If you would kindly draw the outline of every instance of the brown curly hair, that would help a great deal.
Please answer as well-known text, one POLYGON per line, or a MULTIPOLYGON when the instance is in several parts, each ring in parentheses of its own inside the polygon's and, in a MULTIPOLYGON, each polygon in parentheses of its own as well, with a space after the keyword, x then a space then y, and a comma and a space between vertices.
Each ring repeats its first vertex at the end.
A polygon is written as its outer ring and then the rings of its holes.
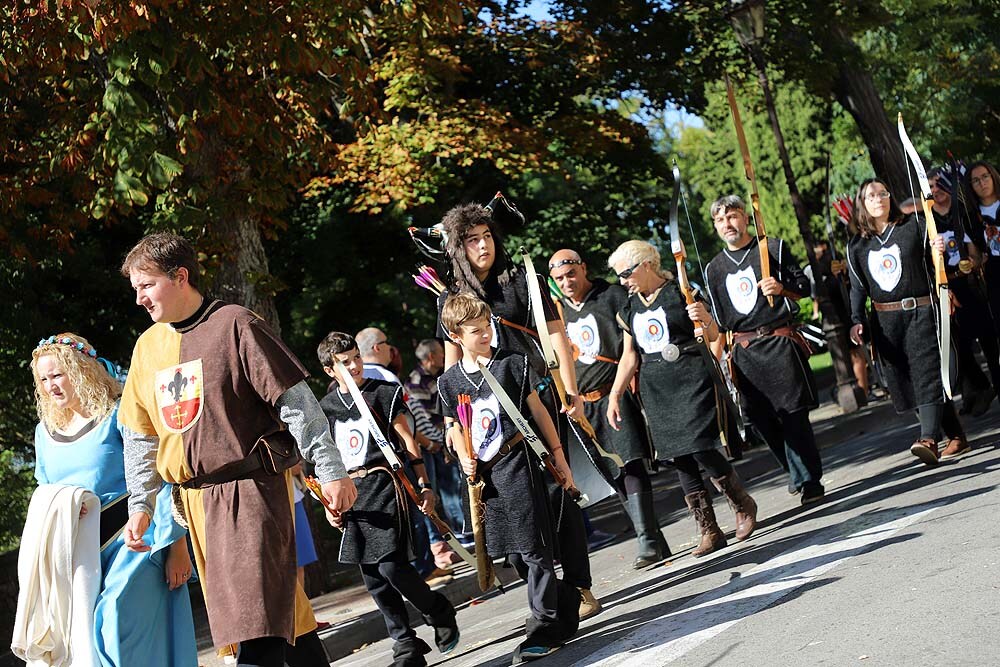
POLYGON ((478 225, 486 225, 494 239, 496 253, 491 272, 497 275, 500 286, 506 286, 513 277, 513 268, 504 251, 503 238, 497 229, 490 210, 481 205, 471 203, 453 207, 442 217, 442 223, 447 239, 445 250, 449 260, 453 282, 449 289, 453 293, 472 292, 482 298, 487 298, 481 282, 476 276, 465 254, 464 241, 469 231, 478 225))

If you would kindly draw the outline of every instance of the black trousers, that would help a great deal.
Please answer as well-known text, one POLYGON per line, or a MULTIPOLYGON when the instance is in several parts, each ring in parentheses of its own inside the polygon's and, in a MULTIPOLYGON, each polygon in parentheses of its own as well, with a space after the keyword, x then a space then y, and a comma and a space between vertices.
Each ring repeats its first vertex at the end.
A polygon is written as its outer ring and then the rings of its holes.
POLYGON ((921 429, 921 438, 937 441, 941 439, 942 431, 947 438, 964 437, 964 429, 958 417, 953 401, 948 400, 943 403, 918 406, 917 411, 921 429))
POLYGON ((713 478, 725 477, 732 469, 732 465, 718 449, 711 449, 678 456, 673 459, 682 489, 685 495, 705 490, 706 488, 701 471, 702 468, 713 478))
POLYGON ((643 460, 641 459, 635 459, 627 462, 621 470, 621 474, 615 479, 615 486, 619 499, 623 504, 627 502, 627 496, 652 491, 651 482, 643 460))
POLYGON ((557 582, 551 553, 517 553, 508 555, 508 561, 514 568, 520 578, 526 581, 529 607, 533 618, 544 623, 555 623, 559 620, 557 605, 558 601, 557 582))
POLYGON ((508 555, 508 560, 517 571, 519 576, 527 582, 529 606, 532 614, 526 621, 526 636, 525 645, 558 646, 574 635, 579 627, 579 613, 580 597, 575 587, 555 577, 551 552, 546 551, 539 553, 517 553, 508 555))
POLYGON ((376 564, 360 564, 364 583, 382 614, 390 637, 397 642, 414 639, 417 635, 411 626, 404 598, 410 601, 422 614, 431 615, 437 610, 439 594, 433 592, 414 567, 397 553, 376 564))
MULTIPOLYGON (((587 589, 592 588, 592 580, 586 531, 582 509, 559 487, 552 482, 551 477, 545 472, 556 528, 557 554, 563 569, 563 581, 578 588, 587 589)), ((562 419, 566 418, 555 409, 556 401, 554 385, 550 384, 547 390, 541 393, 540 397, 558 430, 564 453, 568 453, 567 441, 568 433, 562 419)))
POLYGON ((549 484, 553 515, 557 527, 556 538, 558 545, 558 555, 563 571, 563 580, 577 588, 588 589, 592 588, 592 579, 586 529, 582 510, 561 487, 549 484))
POLYGON ((285 661, 285 651, 287 643, 283 637, 262 637, 240 642, 237 654, 237 664, 241 667, 284 667, 285 661))
POLYGON ((789 475, 794 486, 800 490, 807 487, 821 487, 822 464, 809 418, 809 410, 805 408, 791 412, 775 410, 768 401, 749 401, 748 407, 753 424, 764 439, 780 465, 789 475))

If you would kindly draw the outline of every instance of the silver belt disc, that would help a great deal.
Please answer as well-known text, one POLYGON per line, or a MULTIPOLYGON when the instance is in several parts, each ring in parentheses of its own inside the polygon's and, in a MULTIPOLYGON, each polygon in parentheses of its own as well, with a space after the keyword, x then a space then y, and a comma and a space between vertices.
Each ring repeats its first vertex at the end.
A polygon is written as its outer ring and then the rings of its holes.
POLYGON ((676 362, 679 358, 681 354, 680 348, 677 345, 668 343, 665 348, 660 352, 663 359, 669 362, 676 362))

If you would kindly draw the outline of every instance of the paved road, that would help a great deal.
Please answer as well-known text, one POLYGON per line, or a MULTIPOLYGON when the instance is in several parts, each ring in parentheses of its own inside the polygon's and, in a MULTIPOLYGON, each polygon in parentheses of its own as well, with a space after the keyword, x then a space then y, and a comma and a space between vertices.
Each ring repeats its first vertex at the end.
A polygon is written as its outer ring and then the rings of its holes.
MULTIPOLYGON (((559 652, 537 663, 546 667, 562 665, 710 665, 717 667, 821 665, 1000 665, 1000 550, 998 516, 1000 473, 1000 409, 996 405, 984 418, 968 424, 975 450, 958 461, 927 469, 906 451, 917 433, 909 418, 888 417, 873 431, 823 449, 827 502, 802 509, 785 490, 785 479, 774 471, 751 480, 749 486, 761 508, 762 525, 751 539, 696 561, 688 553, 696 533, 693 520, 677 512, 664 530, 677 556, 664 565, 639 573, 629 569, 635 543, 630 540, 593 554, 594 591, 606 607, 601 614, 584 622, 577 637, 559 652)), ((435 652, 428 656, 430 663, 452 667, 509 665, 511 653, 522 638, 526 604, 524 586, 515 586, 506 594, 459 611, 463 639, 456 653, 444 659, 435 652)), ((333 664, 367 666, 391 664, 391 643, 385 639, 333 664)), ((720 523, 733 526, 731 511, 717 502, 720 523)), ((431 629, 422 626, 418 633, 433 645, 431 629)))

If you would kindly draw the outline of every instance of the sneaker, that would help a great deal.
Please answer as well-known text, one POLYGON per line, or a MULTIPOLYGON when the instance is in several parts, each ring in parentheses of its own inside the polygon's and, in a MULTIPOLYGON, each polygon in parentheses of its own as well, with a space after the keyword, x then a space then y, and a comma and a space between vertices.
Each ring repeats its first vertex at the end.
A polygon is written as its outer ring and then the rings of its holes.
POLYGON ((939 456, 936 442, 928 438, 922 438, 913 443, 910 448, 910 452, 928 466, 936 465, 939 461, 939 456))
POLYGON ((592 593, 590 589, 579 589, 581 601, 579 611, 579 619, 583 620, 597 614, 602 610, 602 606, 592 593))
POLYGON ((512 665, 516 665, 546 657, 559 650, 562 646, 533 645, 527 641, 518 646, 513 655, 512 665))
POLYGON ((439 651, 442 655, 446 655, 452 652, 458 645, 460 638, 460 633, 456 622, 451 625, 435 627, 435 643, 439 651))
POLYGON ((787 492, 791 495, 797 495, 801 493, 801 489, 800 489, 791 481, 789 481, 787 487, 787 492))
POLYGON ((971 451, 971 447, 965 437, 958 437, 949 439, 947 445, 944 450, 940 452, 939 460, 946 460, 956 458, 971 451))

